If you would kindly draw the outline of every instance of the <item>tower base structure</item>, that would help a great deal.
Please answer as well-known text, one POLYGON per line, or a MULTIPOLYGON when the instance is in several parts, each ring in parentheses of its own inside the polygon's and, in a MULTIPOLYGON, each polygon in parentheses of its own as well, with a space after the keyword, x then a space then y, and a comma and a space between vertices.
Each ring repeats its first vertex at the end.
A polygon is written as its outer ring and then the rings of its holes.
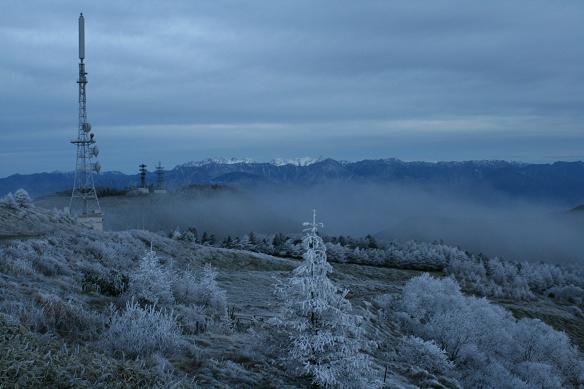
POLYGON ((81 215, 77 217, 77 221, 79 224, 91 229, 99 231, 103 231, 103 216, 101 212, 95 212, 93 213, 81 215))

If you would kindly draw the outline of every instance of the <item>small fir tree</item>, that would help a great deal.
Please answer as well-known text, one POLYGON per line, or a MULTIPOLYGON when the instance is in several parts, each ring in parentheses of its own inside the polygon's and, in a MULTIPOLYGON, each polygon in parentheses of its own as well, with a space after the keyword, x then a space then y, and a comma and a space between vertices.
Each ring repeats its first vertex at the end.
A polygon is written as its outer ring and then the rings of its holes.
POLYGON ((305 229, 303 263, 293 271, 293 275, 285 284, 277 286, 277 292, 282 298, 284 307, 276 323, 287 330, 290 338, 289 356, 302 372, 311 376, 315 384, 324 387, 370 387, 373 382, 368 382, 370 363, 368 356, 361 351, 364 345, 362 340, 361 317, 351 313, 351 304, 346 298, 347 290, 342 291, 334 285, 328 277, 333 269, 327 261, 325 244, 318 234, 318 229, 322 224, 316 222, 316 211, 314 211, 312 223, 304 223, 305 229))
POLYGON ((233 248, 233 240, 231 236, 229 234, 226 239, 223 242, 223 247, 228 248, 233 248))

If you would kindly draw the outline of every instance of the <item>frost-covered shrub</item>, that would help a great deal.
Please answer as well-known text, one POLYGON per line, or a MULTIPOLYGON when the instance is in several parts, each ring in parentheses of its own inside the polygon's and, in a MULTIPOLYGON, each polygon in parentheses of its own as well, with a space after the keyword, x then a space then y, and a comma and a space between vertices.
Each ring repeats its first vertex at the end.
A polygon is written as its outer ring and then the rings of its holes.
POLYGON ((43 253, 41 256, 37 256, 33 259, 32 264, 35 270, 40 273, 47 276, 52 276, 64 274, 68 274, 69 272, 65 264, 47 253, 43 253))
POLYGON ((94 347, 82 345, 68 346, 61 341, 27 331, 8 317, 0 314, 1 353, 0 360, 0 387, 5 388, 121 388, 192 388, 196 386, 179 376, 167 374, 162 376, 149 367, 142 360, 119 360, 95 351, 94 347))
POLYGON ((442 270, 452 258, 468 258, 468 254, 457 248, 437 243, 408 241, 406 242, 390 242, 385 248, 372 248, 356 247, 352 248, 339 243, 327 242, 326 246, 331 260, 338 262, 348 262, 380 265, 393 267, 413 269, 432 270, 442 270))
POLYGON ((129 287, 129 276, 114 270, 111 270, 108 274, 101 274, 90 272, 85 273, 82 283, 82 287, 84 291, 93 291, 108 296, 116 297, 126 292, 129 287))
POLYGON ((196 237, 192 231, 188 230, 183 234, 182 235, 182 240, 189 242, 194 242, 196 241, 196 237))
POLYGON ((575 304, 584 305, 584 289, 573 285, 560 286, 553 287, 547 290, 545 294, 550 297, 562 302, 565 302, 575 304))
POLYGON ((158 310, 154 305, 143 307, 133 300, 126 303, 125 310, 121 312, 114 312, 112 316, 107 330, 104 335, 104 345, 114 352, 121 352, 129 357, 146 356, 159 352, 165 354, 182 347, 182 343, 180 331, 177 325, 174 313, 170 311, 158 310))
POLYGON ((0 248, 0 270, 4 273, 11 274, 17 276, 27 275, 31 275, 35 273, 31 260, 19 256, 15 257, 7 255, 7 251, 0 248))
POLYGON ((402 292, 402 299, 398 306, 397 318, 405 330, 425 340, 432 340, 445 350, 448 356, 458 367, 459 378, 465 387, 529 388, 544 385, 551 387, 577 387, 584 384, 584 363, 576 347, 572 344, 565 333, 557 331, 539 320, 531 319, 516 320, 509 311, 490 303, 485 299, 464 296, 456 282, 451 279, 437 279, 425 274, 409 280, 402 292), (546 374, 533 375, 529 373, 538 365, 546 374))
POLYGON ((33 204, 32 200, 27 191, 21 188, 16 191, 14 195, 14 199, 17 205, 22 208, 28 208, 33 206, 33 204))
POLYGON ((401 339, 397 352, 397 358, 400 362, 423 369, 435 374, 445 374, 453 368, 453 363, 448 358, 445 351, 438 346, 433 340, 427 341, 415 336, 407 336, 401 339))
MULTIPOLYGON (((37 294, 35 297, 35 302, 32 313, 21 312, 21 320, 32 329, 41 333, 51 332, 61 336, 76 339, 82 338, 87 339, 93 338, 102 329, 104 322, 101 316, 84 308, 84 305, 78 301, 70 300, 64 300, 57 296, 46 294, 37 294)), ((30 305, 27 309, 31 309, 30 305)))
POLYGON ((176 276, 173 285, 173 291, 177 302, 184 304, 193 304, 203 308, 206 314, 215 319, 225 319, 227 315, 227 302, 225 290, 221 289, 216 281, 217 270, 207 263, 198 277, 194 272, 188 271, 176 276))
POLYGON ((18 205, 13 194, 9 193, 3 197, 0 201, 0 205, 7 208, 11 208, 14 209, 18 207, 18 205))
POLYGON ((185 333, 192 334, 198 334, 206 332, 211 320, 205 309, 201 306, 197 305, 187 305, 177 304, 175 307, 176 318, 181 328, 185 333))
POLYGON ((536 297, 530 287, 527 278, 520 274, 521 265, 511 261, 506 261, 496 258, 477 257, 479 258, 452 258, 445 270, 446 273, 452 275, 467 288, 485 296, 489 296, 501 298, 509 298, 517 300, 530 300, 536 297))
POLYGON ((551 288, 574 287, 584 288, 584 277, 579 271, 563 268, 553 264, 508 261, 497 258, 489 258, 479 255, 478 257, 462 258, 452 258, 445 269, 446 273, 453 276, 466 288, 484 296, 522 300, 533 300, 537 294, 546 294, 551 288))
POLYGON ((172 233, 170 237, 174 240, 182 240, 183 236, 183 235, 178 227, 172 232, 172 233))
POLYGON ((130 286, 128 292, 131 296, 135 297, 141 304, 169 304, 174 302, 174 298, 171 289, 171 272, 160 264, 159 259, 154 251, 150 250, 144 256, 140 262, 138 269, 130 275, 130 286))

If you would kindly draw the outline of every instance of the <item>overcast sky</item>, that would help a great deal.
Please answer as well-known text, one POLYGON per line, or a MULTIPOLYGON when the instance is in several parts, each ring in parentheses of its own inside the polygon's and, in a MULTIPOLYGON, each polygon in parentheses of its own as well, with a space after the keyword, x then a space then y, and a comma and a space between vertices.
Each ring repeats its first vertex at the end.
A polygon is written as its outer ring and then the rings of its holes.
POLYGON ((509 159, 541 162, 584 159, 584 4, 581 0, 399 1, 186 1, 42 1, 2 0, 0 16, 0 177, 15 173, 74 169, 75 148, 68 142, 77 134, 77 17, 82 10, 86 17, 86 60, 88 75, 88 114, 101 150, 100 161, 105 170, 135 171, 140 161, 153 166, 159 159, 166 167, 209 157, 248 157, 263 161, 278 157, 323 156, 350 160, 391 157, 413 160, 509 159))

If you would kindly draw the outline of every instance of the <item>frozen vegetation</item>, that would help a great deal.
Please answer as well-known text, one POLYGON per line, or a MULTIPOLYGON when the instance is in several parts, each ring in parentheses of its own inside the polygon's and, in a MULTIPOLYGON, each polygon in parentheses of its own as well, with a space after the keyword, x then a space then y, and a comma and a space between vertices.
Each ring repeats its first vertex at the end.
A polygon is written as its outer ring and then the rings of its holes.
POLYGON ((584 343, 584 284, 580 270, 542 263, 514 262, 477 255, 439 243, 409 242, 376 242, 374 238, 320 237, 313 223, 303 235, 295 236, 249 234, 242 237, 217 237, 191 230, 160 234, 142 230, 96 232, 80 227, 65 214, 36 207, 21 191, 0 200, 0 387, 209 387, 214 388, 299 387, 368 388, 372 387, 525 388, 581 388, 584 384, 584 360, 580 351, 584 343))
MULTIPOLYGON (((334 262, 429 271, 441 271, 452 276, 463 285, 465 289, 483 296, 516 300, 533 300, 538 296, 545 295, 566 302, 582 302, 584 298, 584 272, 580 269, 539 262, 518 262, 487 257, 481 254, 476 255, 439 242, 395 241, 379 243, 371 235, 361 239, 342 237, 324 237, 328 260, 334 262)), ((221 242, 211 242, 203 236, 200 243, 220 247, 235 248, 291 258, 300 258, 303 252, 302 240, 297 237, 289 237, 281 234, 265 235, 251 233, 239 238, 227 238, 221 242)))
POLYGON ((298 370, 311 376, 314 384, 324 387, 369 387, 373 384, 371 374, 371 362, 364 350, 366 344, 363 340, 361 327, 362 317, 353 314, 351 304, 346 298, 348 290, 341 290, 327 277, 333 270, 326 257, 326 248, 321 238, 317 233, 317 224, 314 220, 309 227, 303 241, 304 254, 302 263, 293 271, 293 275, 283 284, 277 286, 277 292, 282 302, 281 311, 273 321, 279 330, 283 330, 285 342, 283 348, 288 355, 284 357, 298 370))
POLYGON ((424 274, 410 280, 403 289, 401 298, 395 305, 395 318, 407 332, 419 338, 408 337, 406 349, 416 349, 398 355, 409 360, 413 366, 420 360, 427 369, 442 372, 447 371, 465 387, 474 388, 484 387, 493 388, 554 388, 577 387, 584 384, 584 363, 577 348, 572 345, 567 335, 536 319, 515 319, 510 312, 481 298, 463 295, 456 281, 449 278, 439 279, 424 274))

